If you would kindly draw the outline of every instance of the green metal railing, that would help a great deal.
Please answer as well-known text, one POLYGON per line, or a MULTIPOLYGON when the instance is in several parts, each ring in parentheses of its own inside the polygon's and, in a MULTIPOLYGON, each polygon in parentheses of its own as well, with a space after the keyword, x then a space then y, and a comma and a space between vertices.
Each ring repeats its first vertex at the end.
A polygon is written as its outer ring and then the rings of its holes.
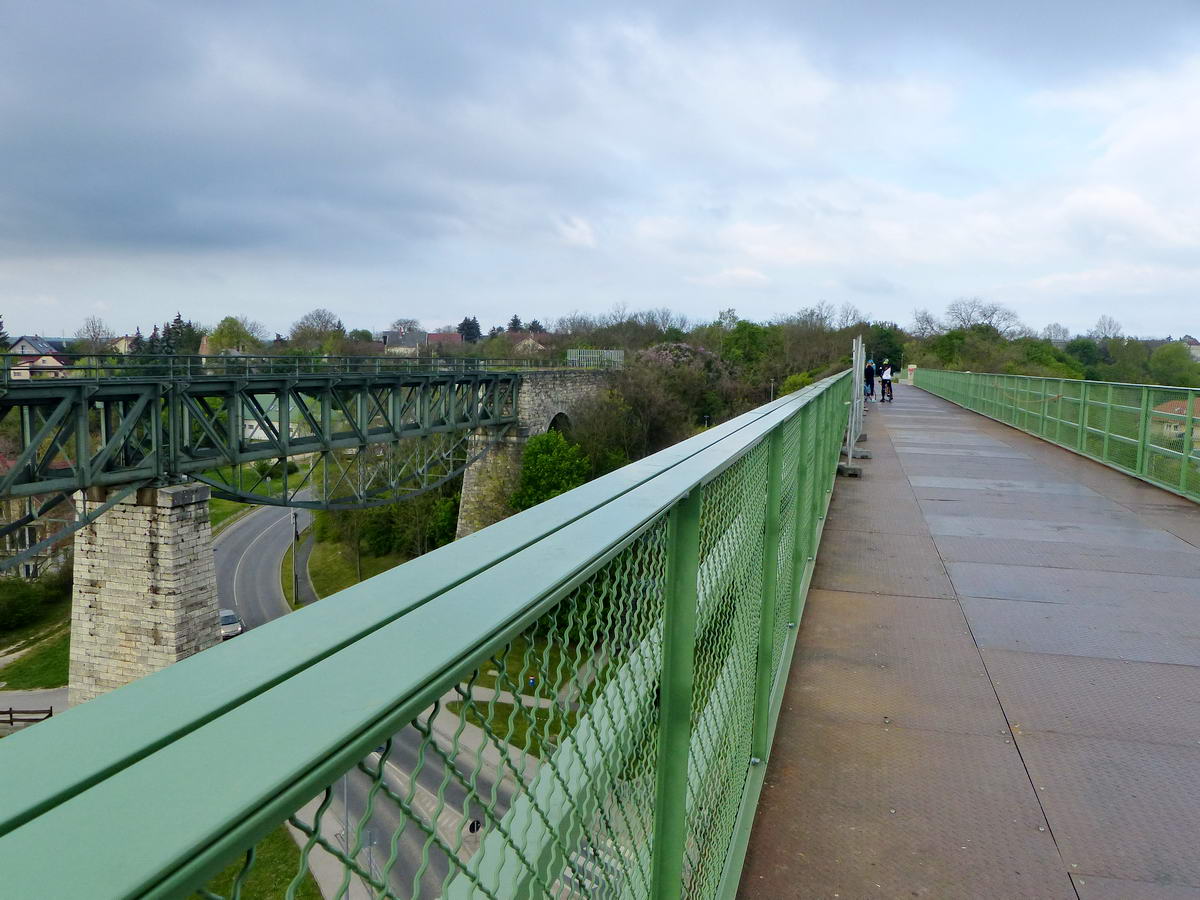
POLYGON ((0 863, 10 896, 426 897, 733 897, 737 884, 847 422, 852 380, 848 371, 785 397, 313 605, 0 741, 0 863))
POLYGON ((308 356, 295 354, 183 355, 81 354, 57 353, 40 356, 0 353, 0 386, 65 379, 103 383, 123 379, 194 380, 198 379, 261 376, 305 376, 439 374, 466 374, 551 369, 613 369, 621 367, 621 361, 599 355, 613 351, 591 351, 577 360, 555 354, 505 358, 488 358, 464 356, 308 356))
POLYGON ((915 385, 953 402, 1191 499, 1200 500, 1200 428, 1197 423, 1200 395, 1195 389, 1048 378, 916 369, 915 385))

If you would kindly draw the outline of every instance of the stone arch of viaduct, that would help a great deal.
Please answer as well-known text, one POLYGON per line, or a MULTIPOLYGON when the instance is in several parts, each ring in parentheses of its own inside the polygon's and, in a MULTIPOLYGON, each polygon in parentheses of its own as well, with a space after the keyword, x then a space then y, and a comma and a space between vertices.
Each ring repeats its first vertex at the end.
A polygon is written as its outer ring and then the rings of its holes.
MULTIPOLYGON (((507 502, 517 488, 524 446, 530 436, 543 433, 563 422, 576 420, 581 403, 605 389, 609 378, 608 373, 593 371, 547 371, 523 375, 518 393, 518 426, 466 469, 464 477, 456 537, 463 537, 512 514, 507 502)), ((471 439, 477 443, 471 454, 477 453, 492 436, 482 430, 471 439)))

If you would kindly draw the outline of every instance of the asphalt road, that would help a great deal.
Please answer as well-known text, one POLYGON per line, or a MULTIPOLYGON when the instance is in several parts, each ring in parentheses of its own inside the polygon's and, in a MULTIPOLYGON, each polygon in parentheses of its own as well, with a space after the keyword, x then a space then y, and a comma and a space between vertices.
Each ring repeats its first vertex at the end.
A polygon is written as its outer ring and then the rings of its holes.
MULTIPOLYGON (((293 509, 263 506, 247 514, 219 534, 213 541, 220 608, 237 610, 249 630, 289 612, 280 581, 280 565, 292 539, 291 523, 293 509)), ((301 531, 311 522, 311 513, 307 510, 297 510, 301 531)))
MULTIPOLYGON (((237 611, 249 630, 289 612, 280 581, 281 563, 292 539, 291 509, 260 506, 221 532, 213 542, 220 607, 237 611)), ((322 830, 335 844, 342 841, 343 822, 349 820, 352 832, 357 822, 377 845, 358 854, 362 865, 382 872, 389 854, 391 836, 401 827, 403 816, 394 803, 378 798, 371 802, 371 779, 356 769, 338 781, 333 806, 322 830)), ((426 835, 410 823, 397 845, 397 860, 387 877, 393 888, 411 890, 415 873, 425 892, 436 895, 449 866, 441 852, 424 849, 426 835)), ((390 755, 388 782, 397 793, 408 794, 404 773, 418 769, 420 737, 411 727, 398 734, 390 755)), ((444 771, 435 757, 425 759, 419 768, 418 781, 430 794, 442 793, 451 808, 463 809, 467 792, 453 779, 442 785, 444 771)), ((297 510, 301 531, 312 521, 309 510, 297 510)), ((486 773, 480 773, 479 789, 490 793, 491 783, 486 773)), ((502 810, 508 805, 507 791, 500 797, 502 810)))

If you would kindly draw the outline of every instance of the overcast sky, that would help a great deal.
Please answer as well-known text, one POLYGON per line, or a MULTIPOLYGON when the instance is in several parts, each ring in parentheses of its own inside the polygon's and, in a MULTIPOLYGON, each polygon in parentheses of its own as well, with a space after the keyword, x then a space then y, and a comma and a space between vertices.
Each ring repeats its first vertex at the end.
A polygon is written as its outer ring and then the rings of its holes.
POLYGON ((728 307, 759 321, 820 301, 854 304, 874 317, 908 323, 914 310, 973 295, 1008 304, 1035 328, 1055 320, 1082 331, 1108 313, 1135 334, 1200 333, 1200 7, 1192 0, 1124 2, 869 2, 611 3, 70 3, 0 0, 0 308, 9 333, 72 334, 86 315, 99 315, 120 332, 181 312, 204 323, 243 313, 280 332, 313 306, 328 306, 351 327, 378 328, 403 315, 433 327, 476 314, 485 328, 516 313, 548 323, 566 312, 667 306, 701 321, 728 307))

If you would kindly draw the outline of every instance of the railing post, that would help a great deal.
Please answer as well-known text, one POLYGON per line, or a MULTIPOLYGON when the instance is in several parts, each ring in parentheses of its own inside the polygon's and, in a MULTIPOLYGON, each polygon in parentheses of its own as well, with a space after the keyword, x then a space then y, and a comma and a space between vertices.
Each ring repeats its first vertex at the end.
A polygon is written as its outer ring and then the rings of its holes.
POLYGON ((752 763, 764 761, 769 753, 771 695, 775 677, 773 657, 776 623, 780 521, 780 498, 783 446, 783 427, 777 425, 768 438, 768 470, 760 606, 758 657, 751 750, 752 763))
POLYGON ((1149 436, 1151 388, 1143 386, 1142 390, 1141 407, 1141 414, 1139 423, 1138 442, 1136 464, 1136 472, 1140 475, 1146 475, 1149 463, 1149 436))
POLYGON ((1109 451, 1111 427, 1111 419, 1113 403, 1113 386, 1110 382, 1107 386, 1107 393, 1104 422, 1103 440, 1102 447, 1102 459, 1107 462, 1109 459, 1109 451))
POLYGON ((679 898, 682 892, 682 875, 687 829, 686 815, 689 759, 692 724, 692 697, 698 585, 700 524, 703 490, 697 486, 670 511, 667 530, 667 562, 664 595, 665 600, 660 689, 659 740, 656 777, 654 831, 652 849, 651 896, 657 898, 679 898))
POLYGON ((820 484, 816 473, 819 442, 818 426, 811 412, 813 400, 796 414, 800 417, 802 451, 796 463, 796 496, 794 506, 794 523, 793 588, 794 594, 791 605, 791 621, 798 624, 802 607, 801 589, 809 560, 815 556, 815 538, 817 530, 816 507, 820 484))
POLYGON ((1184 443, 1182 448, 1183 456, 1181 461, 1180 490, 1186 493, 1188 488, 1188 477, 1195 448, 1193 444, 1195 431, 1195 417, 1196 393, 1190 390, 1186 392, 1187 414, 1184 437, 1184 443))
POLYGON ((1087 423, 1088 419, 1088 383, 1086 380, 1081 383, 1080 404, 1078 416, 1078 428, 1077 447, 1080 452, 1085 452, 1086 448, 1087 423))

